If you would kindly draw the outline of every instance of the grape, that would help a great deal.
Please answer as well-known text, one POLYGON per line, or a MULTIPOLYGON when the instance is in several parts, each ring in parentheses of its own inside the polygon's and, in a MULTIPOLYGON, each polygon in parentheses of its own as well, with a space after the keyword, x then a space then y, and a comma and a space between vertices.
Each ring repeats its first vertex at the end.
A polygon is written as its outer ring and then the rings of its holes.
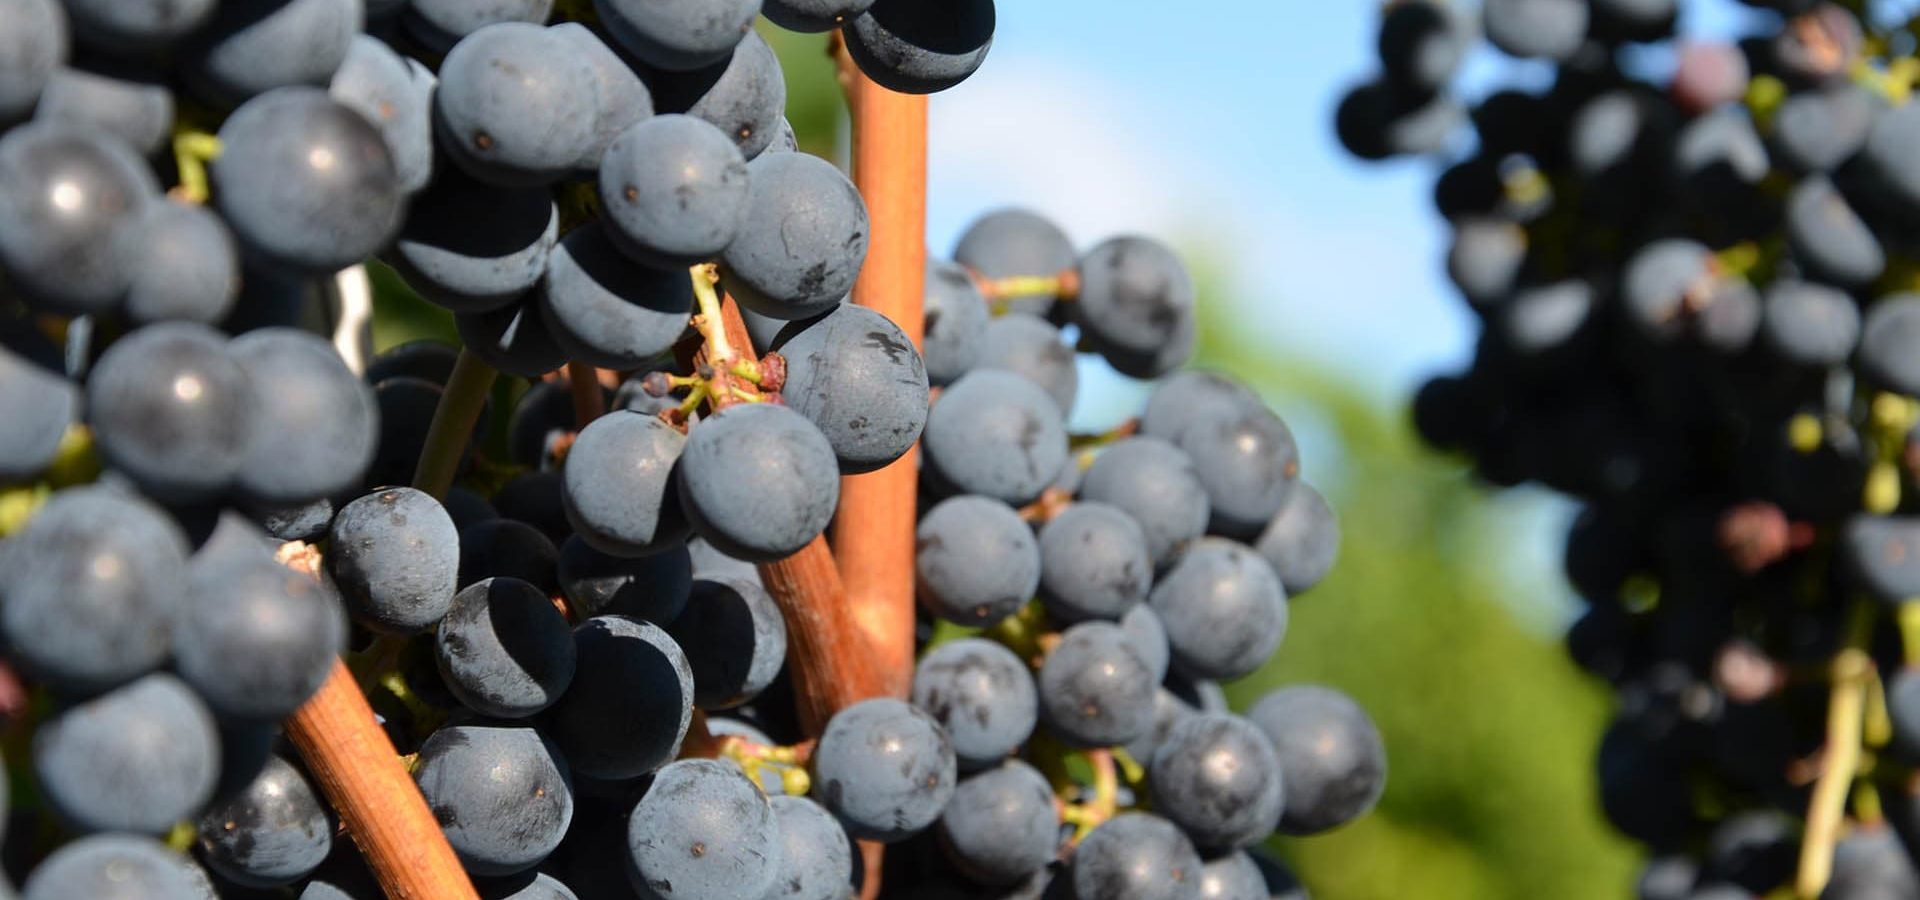
POLYGON ((1693 895, 1693 889, 1698 877, 1698 868, 1694 861, 1684 856, 1675 854, 1651 860, 1636 883, 1636 900, 1689 900, 1693 895))
POLYGON ((276 89, 294 86, 324 86, 346 59, 350 45, 363 24, 362 0, 278 0, 269 4, 239 3, 220 6, 206 27, 197 31, 185 67, 185 79, 194 92, 211 104, 229 108, 276 89))
POLYGON ((656 552, 681 541, 688 529, 680 508, 676 470, 688 438, 657 418, 619 410, 600 417, 581 430, 568 455, 563 475, 567 517, 585 543, 606 554, 630 557, 656 552))
POLYGON ((1773 61, 1786 77, 1815 84, 1846 79, 1846 67, 1844 61, 1859 53, 1863 39, 1860 23, 1846 10, 1828 4, 1814 5, 1800 19, 1803 27, 1782 28, 1772 41, 1773 61))
POLYGON ((107 834, 84 837, 60 848, 34 869, 24 884, 21 900, 66 900, 83 897, 93 900, 202 900, 206 895, 188 872, 190 865, 161 842, 137 835, 107 834))
POLYGON ((937 820, 953 795, 956 779, 955 753, 946 732, 929 714, 892 698, 876 698, 858 702, 837 712, 826 726, 813 752, 812 763, 817 798, 856 838, 893 843, 920 832, 937 820))
POLYGON ((1920 891, 1920 874, 1916 874, 1911 858, 1892 829, 1857 829, 1836 842, 1832 876, 1822 896, 1840 900, 1870 900, 1875 897, 1909 896, 1920 891))
POLYGON ((507 726, 455 725, 438 729, 420 748, 414 778, 452 848, 468 871, 481 875, 501 875, 522 871, 540 862, 556 848, 572 821, 574 806, 568 766, 552 742, 530 727, 507 726))
POLYGON ((1128 353, 1149 354, 1166 345, 1174 336, 1179 323, 1192 317, 1195 299, 1192 281, 1181 261, 1169 248, 1149 238, 1125 236, 1104 241, 1085 254, 1079 262, 1080 290, 1072 309, 1075 320, 1086 334, 1104 344, 1128 353))
POLYGON ((769 900, 844 900, 857 862, 851 843, 844 829, 836 819, 816 802, 805 797, 773 796, 770 801, 780 842, 779 866, 771 887, 765 897, 769 900))
POLYGON ((748 31, 726 61, 685 73, 669 72, 655 73, 653 84, 663 109, 684 113, 711 123, 735 143, 745 160, 761 155, 779 135, 787 96, 785 79, 776 53, 756 32, 748 31))
POLYGON ((626 51, 654 67, 675 71, 684 71, 722 62, 751 29, 753 20, 759 9, 759 0, 724 0, 712 3, 695 0, 669 0, 665 2, 643 2, 639 0, 594 0, 594 8, 607 31, 626 51))
POLYGON ((1886 265, 1885 254, 1871 230, 1852 208, 1831 181, 1820 175, 1812 175, 1802 180, 1788 196, 1784 219, 1787 238, 1796 258, 1814 278, 1839 286, 1853 288, 1863 287, 1879 276, 1886 265))
POLYGON ((543 872, 529 872, 490 883, 487 892, 481 895, 489 900, 579 900, 578 896, 561 881, 543 872))
POLYGON ((949 89, 969 77, 983 63, 990 48, 995 26, 995 10, 993 0, 955 0, 934 4, 902 0, 874 0, 869 9, 843 28, 848 53, 865 75, 887 89, 903 93, 928 94, 949 89))
POLYGON ((185 593, 187 544, 179 529, 162 511, 129 492, 98 486, 59 491, 20 530, 0 546, 0 621, 12 661, 61 690, 94 691, 128 681, 160 665, 169 651, 171 630, 185 593))
POLYGON ((247 372, 230 352, 224 337, 206 326, 183 322, 149 325, 121 339, 102 354, 86 384, 87 416, 105 463, 136 481, 147 494, 166 500, 188 502, 212 498, 226 489, 249 461, 255 434, 251 418, 258 405, 247 372))
POLYGON ((766 895, 781 867, 778 823, 768 798, 735 765, 715 760, 691 759, 672 762, 659 772, 631 814, 626 834, 634 884, 643 896, 663 898, 684 897, 755 900, 766 895))
POLYGON ((568 354, 542 316, 537 303, 529 299, 487 312, 455 315, 455 323, 463 344, 490 366, 503 372, 528 378, 537 377, 565 365, 568 354))
POLYGON ((326 273, 357 263, 386 244, 401 224, 402 192, 392 158, 380 133, 366 119, 316 88, 292 87, 265 92, 244 104, 223 122, 218 134, 223 150, 209 170, 216 206, 244 247, 279 265, 315 274, 326 273))
POLYGON ((463 588, 489 577, 510 577, 527 582, 544 596, 559 592, 557 569, 559 553, 552 541, 531 525, 520 521, 496 517, 461 529, 459 586, 463 588))
POLYGON ((1885 105, 1878 98, 1854 85, 1846 84, 1827 89, 1793 93, 1784 100, 1775 114, 1770 146, 1776 159, 1793 169, 1804 172, 1831 172, 1856 154, 1866 143, 1869 130, 1885 105))
POLYGON ((1390 6, 1383 14, 1378 33, 1378 53, 1384 72, 1397 83, 1420 90, 1439 90, 1450 80, 1471 46, 1471 37, 1445 5, 1424 0, 1390 6))
POLYGON ((431 72, 392 50, 384 42, 366 35, 355 35, 346 56, 328 83, 329 97, 363 115, 380 133, 392 159, 399 190, 410 195, 424 189, 435 173, 430 99, 437 81, 431 72))
MULTIPOLYGON (((648 367, 668 359, 673 346, 685 332, 693 303, 692 286, 685 272, 659 270, 636 264, 616 251, 611 228, 589 224, 569 232, 552 251, 537 302, 546 329, 571 357, 606 368, 627 369, 648 367)), ((657 118, 635 127, 644 127, 663 119, 657 118)))
POLYGON ((7 272, 10 286, 47 312, 70 315, 107 312, 122 300, 134 276, 119 248, 137 228, 145 211, 159 192, 153 173, 124 144, 98 132, 62 122, 37 122, 11 129, 0 140, 0 264, 7 272))
POLYGON ((1525 231, 1512 223, 1498 219, 1472 218, 1456 223, 1447 259, 1447 272, 1451 281, 1470 302, 1478 307, 1492 307, 1509 296, 1518 283, 1526 258, 1528 239, 1525 231))
POLYGON ((973 493, 1018 506, 1035 500, 1052 481, 1068 458, 1067 437, 1060 409, 1039 387, 1013 373, 991 370, 973 371, 947 387, 929 412, 921 443, 925 456, 923 474, 943 493, 973 493))
POLYGON ((924 304, 925 324, 921 351, 931 384, 943 386, 957 379, 975 366, 982 352, 988 320, 987 306, 967 270, 954 263, 929 258, 925 273, 924 304))
POLYGON ((1248 720, 1224 713, 1199 713, 1176 722, 1158 745, 1148 770, 1155 811, 1179 825, 1198 845, 1217 850, 1237 850, 1256 844, 1271 834, 1280 821, 1284 798, 1281 766, 1269 738, 1248 720))
POLYGON ((697 577, 726 576, 753 581, 759 580, 759 572, 755 564, 732 557, 717 549, 705 541, 696 536, 688 539, 685 545, 689 554, 693 575, 697 577))
POLYGON ((411 36, 434 53, 444 54, 462 38, 488 25, 504 22, 543 24, 552 14, 553 0, 497 0, 487 3, 473 3, 466 0, 405 0, 404 25, 411 36))
POLYGON ((210 807, 198 818, 197 829, 201 858, 224 879, 248 887, 263 888, 286 884, 302 879, 319 867, 331 850, 334 828, 329 813, 311 785, 295 766, 279 755, 270 756, 264 769, 240 794, 210 807))
POLYGON ((415 199, 387 258, 410 286, 426 298, 457 313, 475 313, 501 309, 524 297, 547 273, 550 252, 558 239, 559 213, 548 192, 539 189, 494 187, 449 169, 415 199))
POLYGON ((233 236, 219 216, 204 207, 169 202, 150 204, 138 225, 127 233, 131 279, 124 307, 130 319, 143 324, 168 320, 185 320, 207 324, 218 323, 230 313, 239 291, 240 273, 239 251, 233 236))
POLYGON ((1198 896, 1206 900, 1269 900, 1276 895, 1269 892, 1267 882, 1258 865, 1249 854, 1242 850, 1206 860, 1201 873, 1198 896))
POLYGON ((1037 720, 1037 697, 1032 675, 1025 663, 1000 644, 978 638, 962 638, 939 645, 922 656, 914 671, 911 702, 947 730, 960 771, 974 771, 991 767, 1018 749, 1030 736, 1037 720))
POLYGON ((1150 398, 1141 419, 1140 433, 1176 442, 1179 435, 1194 425, 1226 419, 1260 406, 1260 400, 1250 389, 1229 377, 1205 371, 1186 371, 1174 375, 1159 384, 1150 398))
POLYGON ((351 501, 338 512, 329 531, 329 568, 350 613, 360 625, 393 634, 410 634, 429 629, 447 613, 456 589, 459 563, 459 536, 443 507, 429 495, 412 488, 387 488, 351 501))
POLYGON ((928 379, 920 356, 904 333, 886 317, 865 307, 842 304, 824 317, 784 332, 776 347, 787 363, 786 378, 780 392, 784 403, 811 421, 827 439, 843 473, 856 474, 883 468, 906 453, 920 437, 928 416, 928 379))
POLYGON ((960 496, 941 501, 921 517, 916 529, 915 556, 917 595, 929 611, 944 619, 966 625, 991 625, 1019 608, 1035 595, 1042 572, 1039 546, 1030 527, 1006 504, 986 497, 960 496))
POLYGON ((562 589, 578 615, 582 618, 606 614, 622 615, 663 625, 673 622, 686 607, 692 591, 693 563, 685 545, 674 546, 656 554, 638 558, 624 558, 599 552, 577 534, 561 545, 557 573, 562 589))
POLYGON ((1142 528, 1120 508, 1091 500, 1070 504, 1040 529, 1038 542, 1041 560, 1040 599, 1052 619, 1068 623, 1091 619, 1117 620, 1146 597, 1153 580, 1153 563, 1142 528))
POLYGON ((727 709, 747 702, 764 690, 780 672, 787 654, 787 632, 780 608, 758 583, 740 579, 702 578, 694 580, 686 610, 668 626, 668 632, 685 653, 694 676, 696 705, 707 710, 727 709))
MULTIPOLYGON (((954 263, 987 279, 1027 276, 1050 276, 1075 269, 1079 257, 1067 235, 1056 225, 1035 212, 1018 208, 1005 208, 983 215, 970 224, 959 240, 952 254, 954 263)), ((1047 295, 1032 294, 1008 296, 1002 301, 1008 311, 1028 313, 1045 317, 1053 307, 1054 297, 1047 295)))
POLYGON ((1310 485, 1302 482, 1292 490, 1281 510, 1267 526, 1252 547, 1271 565, 1287 595, 1294 598, 1316 585, 1332 567, 1339 550, 1340 530, 1336 514, 1321 494, 1310 485))
POLYGON ((1188 454, 1209 500, 1209 532, 1228 536, 1252 537, 1281 509, 1298 478, 1299 462, 1294 438, 1282 419, 1261 405, 1247 405, 1232 413, 1206 414, 1196 409, 1188 425, 1167 438, 1188 454))
POLYGON ((1100 747, 1131 743, 1152 728, 1154 681, 1146 660, 1119 625, 1098 621, 1081 623, 1065 629, 1057 646, 1047 656, 1037 675, 1039 708, 1051 731, 1073 744, 1100 747))
POLYGON ((363 378, 369 383, 377 386, 389 378, 405 377, 423 380, 442 387, 449 380, 458 356, 458 347, 435 340, 421 339, 398 344, 376 355, 367 362, 363 378))
POLYGON ((825 32, 841 27, 873 5, 873 0, 764 0, 762 14, 775 24, 787 30, 799 32, 825 32))
POLYGON ((748 164, 749 191, 745 216, 737 235, 722 253, 722 283, 741 307, 772 318, 799 319, 829 310, 850 292, 868 249, 867 207, 852 183, 828 162, 801 152, 763 155, 748 164))
POLYGON ((1862 374, 1894 391, 1910 395, 1920 394, 1920 355, 1916 355, 1916 344, 1920 344, 1920 297, 1909 292, 1881 297, 1869 310, 1863 326, 1859 350, 1859 369, 1862 374))
POLYGON ((1192 544, 1175 565, 1153 586, 1150 602, 1166 629, 1174 663, 1183 671, 1200 677, 1234 679, 1247 675, 1264 664, 1284 637, 1288 618, 1286 596, 1278 577, 1261 557, 1245 545, 1219 538, 1205 538, 1192 544))
POLYGON ((1670 89, 1676 103, 1686 110, 1698 113, 1743 99, 1749 86, 1750 68, 1746 58, 1736 46, 1719 43, 1689 43, 1681 46, 1670 89))
POLYGON ((606 235, 625 253, 640 262, 665 268, 682 267, 718 257, 740 230, 749 199, 748 169, 744 158, 729 136, 707 122, 694 116, 667 114, 642 120, 615 136, 599 162, 599 195, 606 212, 606 235))
POLYGON ((286 717, 307 701, 330 676, 336 656, 346 645, 346 620, 336 596, 313 578, 287 569, 269 555, 270 540, 249 523, 241 527, 252 546, 221 548, 210 542, 195 554, 189 566, 187 588, 174 631, 174 667, 212 709, 229 718, 266 722, 286 717))
POLYGON ((1859 339, 1861 321, 1858 306, 1846 294, 1836 289, 1808 282, 1782 280, 1776 282, 1765 291, 1761 332, 1771 350, 1789 364, 1808 367, 1832 365, 1842 362, 1851 354, 1859 339))
POLYGON ((1385 785, 1387 763, 1379 734, 1365 712, 1346 696, 1328 687, 1305 685, 1283 688, 1266 695, 1249 710, 1248 718, 1270 737, 1281 766, 1286 800, 1280 831, 1295 835, 1321 833, 1346 823, 1369 811, 1378 802, 1385 785))
POLYGON ((1567 357, 1593 329, 1596 298, 1591 285, 1581 280, 1566 280, 1521 291, 1499 309, 1493 328, 1507 350, 1523 364, 1543 365, 1567 357))
POLYGON ((0 433, 0 479, 15 481, 37 474, 54 461, 64 436, 80 416, 80 394, 78 388, 56 372, 43 369, 31 360, 0 344, 0 421, 8 421, 9 427, 0 433))
POLYGON ((1736 813, 1722 820, 1710 836, 1701 878, 1704 883, 1725 883, 1745 891, 1764 890, 1785 882, 1793 874, 1798 854, 1797 838, 1791 821, 1783 813, 1755 810, 1736 813))
MULTIPOLYGON (((543 380, 532 384, 513 409, 509 417, 508 436, 509 455, 515 462, 530 468, 537 468, 547 464, 551 456, 550 450, 561 437, 575 432, 576 419, 569 385, 559 380, 543 380)), ((621 408, 623 404, 616 402, 607 407, 613 409, 621 408)))
POLYGON ((1080 843, 1071 859, 1071 874, 1074 896, 1106 898, 1113 900, 1174 900, 1193 896, 1202 879, 1203 863, 1189 839, 1168 820, 1146 813, 1127 811, 1099 826, 1080 843))
POLYGON ((700 421, 687 437, 679 466, 679 498, 689 520, 703 538, 727 554, 753 561, 772 561, 795 553, 825 530, 839 498, 838 470, 830 443, 806 418, 786 407, 761 402, 728 407, 700 421))
POLYGON ((1384 83, 1364 83, 1353 88, 1342 100, 1335 112, 1336 131, 1344 147, 1361 159, 1376 160, 1397 154, 1420 154, 1437 152, 1464 117, 1464 111, 1452 98, 1444 94, 1404 91, 1384 83))
POLYGON ((1149 557, 1155 566, 1169 565, 1186 544, 1204 534, 1209 518, 1209 501, 1190 456, 1164 439, 1139 435, 1119 441, 1106 448, 1085 472, 1080 488, 1081 499, 1114 506, 1139 523, 1149 557))
POLYGON ((694 684, 686 656, 665 632, 650 623, 618 616, 600 616, 586 620, 574 629, 577 662, 573 684, 549 713, 549 732, 576 772, 598 779, 631 778, 652 772, 676 757, 690 722, 694 684))
POLYGON ((413 376, 393 376, 376 381, 375 394, 380 430, 374 458, 366 474, 366 483, 374 485, 403 484, 411 482, 427 438, 432 418, 444 393, 440 384, 413 376))
POLYGON ((476 178, 505 187, 547 185, 568 174, 595 143, 597 128, 597 80, 591 64, 570 49, 569 42, 540 26, 521 22, 505 22, 482 27, 461 39, 446 56, 439 69, 440 84, 433 96, 433 115, 438 144, 453 162, 476 178))
POLYGON ((594 73, 598 97, 594 135, 575 167, 583 171, 599 168, 607 148, 620 133, 655 113, 655 103, 648 86, 627 62, 623 59, 592 30, 576 22, 561 22, 548 28, 556 36, 571 45, 585 60, 594 73))
POLYGON ((1171 660, 1171 652, 1165 628, 1158 615, 1148 603, 1138 603, 1131 608, 1119 619, 1119 624, 1154 676, 1156 682, 1165 680, 1171 660))
POLYGON ((174 118, 174 98, 164 84, 133 72, 96 65, 90 68, 64 67, 55 71, 44 87, 34 113, 35 120, 61 122, 105 132, 126 142, 131 149, 143 156, 152 156, 166 143, 174 118))
POLYGON ((1757 294, 1746 280, 1716 275, 1710 252, 1704 246, 1689 240, 1667 239, 1649 244, 1633 257, 1627 268, 1623 294, 1631 321, 1652 340, 1665 343, 1691 336, 1718 352, 1737 352, 1749 346, 1760 323, 1760 306, 1757 294))
POLYGON ((1512 56, 1564 59, 1572 55, 1584 39, 1589 19, 1588 5, 1577 0, 1488 0, 1483 5, 1483 28, 1488 39, 1496 47, 1512 56))
POLYGON ((437 665, 448 689, 464 705, 484 715, 508 719, 528 717, 552 705, 566 689, 575 672, 575 648, 568 623, 542 591, 526 581, 510 577, 490 577, 459 590, 438 628, 435 639, 437 665))
POLYGON ((1055 859, 1060 824, 1052 787, 1040 773, 1025 763, 1013 760, 997 768, 971 776, 959 784, 938 825, 942 848, 959 869, 973 879, 989 885, 1007 885, 1022 881, 1055 859))
POLYGON ((358 484, 376 452, 378 409, 373 391, 348 369, 329 343, 304 331, 271 328, 253 331, 233 339, 227 350, 253 388, 251 432, 236 478, 237 486, 252 497, 271 503, 304 502, 344 493, 358 484), (324 442, 311 440, 316 433, 328 436, 324 442))
MULTIPOLYGON (((56 0, 8 0, 0 21, 0 82, 0 125, 10 125, 29 116, 45 86, 67 57, 69 36, 68 14, 56 0)), ((118 7, 120 3, 104 0, 99 6, 118 7)))
POLYGON ((1078 375, 1073 349, 1062 342, 1060 333, 1054 326, 1036 316, 1015 312, 992 318, 983 329, 975 368, 1011 371, 1040 386, 1063 412, 1071 410, 1078 391, 1078 375))
POLYGON ((38 727, 33 743, 33 769, 44 797, 66 822, 83 831, 129 831, 161 835, 182 819, 195 815, 210 798, 219 772, 219 741, 213 717, 185 684, 169 674, 156 673, 59 711, 38 727))

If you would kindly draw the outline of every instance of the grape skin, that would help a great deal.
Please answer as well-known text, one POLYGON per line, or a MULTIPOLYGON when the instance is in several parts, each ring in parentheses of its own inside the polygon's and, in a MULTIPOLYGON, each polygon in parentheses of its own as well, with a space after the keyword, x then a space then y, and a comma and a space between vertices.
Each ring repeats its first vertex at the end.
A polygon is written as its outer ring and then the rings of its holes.
POLYGON ((445 509, 429 495, 410 488, 388 488, 352 501, 339 511, 329 531, 330 570, 352 615, 359 624, 390 634, 410 634, 430 628, 444 616, 456 592, 459 563, 459 535, 445 509))
POLYGON ((553 742, 529 726, 452 725, 439 729, 421 746, 413 778, 463 866, 477 875, 503 875, 521 871, 539 863, 558 846, 573 819, 574 803, 569 768, 553 742))
POLYGON ((884 842, 898 842, 930 826, 939 816, 954 793, 956 778, 955 753, 944 729, 928 714, 892 698, 877 698, 859 702, 836 713, 821 734, 811 761, 819 801, 839 818, 853 837, 884 842))
POLYGON ((160 841, 135 835, 103 834, 84 837, 58 849, 26 878, 21 900, 69 900, 83 896, 92 900, 204 900, 205 893, 187 871, 190 865, 160 841))
POLYGON ((772 561, 793 554, 826 530, 839 498, 839 471, 831 444, 812 423, 789 407, 760 403, 731 406, 705 418, 691 429, 680 457, 678 482, 681 505, 701 537, 737 558, 758 562, 772 561))
POLYGON ((1016 751, 1031 735, 1037 721, 1037 696, 1033 677, 1027 665, 1002 645, 979 638, 962 638, 940 645, 924 654, 914 669, 910 701, 947 730, 960 772, 987 769, 1016 751))
POLYGON ((942 500, 922 516, 916 528, 915 555, 917 595, 927 610, 944 619, 966 625, 989 625, 1012 613, 1034 596, 1041 579, 1041 555, 1033 531, 1010 506, 991 498, 967 495, 942 500))
POLYGON ((33 773, 48 803, 69 823, 82 831, 124 831, 158 835, 197 813, 211 797, 218 776, 219 740, 213 717, 189 687, 170 674, 156 673, 97 697, 67 707, 42 724, 33 738, 33 773))
POLYGON ((72 315, 107 312, 121 302, 133 276, 119 247, 160 193, 155 175, 127 146, 103 134, 66 123, 38 122, 10 129, 0 140, 0 266, 8 273, 9 284, 44 311, 72 315))
POLYGON ((766 895, 780 869, 781 836, 770 800, 735 765, 717 760, 693 759, 676 761, 663 768, 633 810, 626 831, 634 887, 644 896, 661 898, 686 897, 756 899, 766 895))
POLYGON ((722 254, 721 283, 742 307, 770 318, 803 319, 830 309, 849 293, 865 258, 870 237, 866 205, 849 179, 828 162, 804 153, 779 153, 757 157, 748 164, 749 191, 747 209, 740 231, 722 254))
POLYGON ((1016 506, 1033 501, 1049 486, 1068 458, 1067 436, 1060 410, 1041 388, 1012 373, 994 370, 975 370, 947 387, 929 412, 921 444, 925 457, 923 473, 938 494, 968 493, 983 495, 1016 506))
POLYGON ((692 673, 685 655, 671 638, 657 626, 621 616, 600 616, 586 620, 574 629, 577 660, 573 685, 549 711, 547 728, 574 771, 592 778, 626 779, 648 774, 673 760, 689 727, 694 686, 692 673))
POLYGON ((435 632, 435 661, 448 690, 467 707, 487 716, 508 719, 525 718, 549 707, 565 692, 576 671, 576 648, 567 621, 538 587, 513 577, 494 577, 475 582, 457 593, 435 632))
POLYGON ((844 474, 858 474, 882 468, 904 455, 920 437, 928 416, 929 382, 920 356, 904 333, 885 316, 864 307, 846 304, 796 330, 783 331, 774 348, 786 359, 787 373, 781 393, 784 403, 813 422, 827 439, 844 474))
POLYGON ((259 775, 239 794, 209 807, 198 819, 197 828, 201 858, 223 878, 247 887, 266 888, 298 881, 317 869, 332 849, 334 827, 331 816, 308 781, 295 766, 279 755, 272 755, 259 775))

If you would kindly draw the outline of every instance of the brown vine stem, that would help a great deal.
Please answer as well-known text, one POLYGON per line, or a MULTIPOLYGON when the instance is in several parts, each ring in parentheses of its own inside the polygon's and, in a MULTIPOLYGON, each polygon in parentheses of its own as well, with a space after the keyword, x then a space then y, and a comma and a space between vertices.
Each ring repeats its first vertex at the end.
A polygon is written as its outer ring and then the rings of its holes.
POLYGON ((589 364, 576 360, 568 362, 567 369, 569 387, 575 419, 575 429, 583 429, 606 411, 605 396, 600 384, 598 370, 589 364))
POLYGON ((1843 821, 1847 798, 1859 769, 1866 687, 1872 674, 1872 661, 1863 649, 1871 632, 1871 619, 1863 612, 1856 622, 1847 645, 1838 652, 1831 663, 1831 683, 1823 764, 1810 801, 1795 882, 1796 895, 1807 900, 1819 897, 1830 879, 1835 848, 1843 821))

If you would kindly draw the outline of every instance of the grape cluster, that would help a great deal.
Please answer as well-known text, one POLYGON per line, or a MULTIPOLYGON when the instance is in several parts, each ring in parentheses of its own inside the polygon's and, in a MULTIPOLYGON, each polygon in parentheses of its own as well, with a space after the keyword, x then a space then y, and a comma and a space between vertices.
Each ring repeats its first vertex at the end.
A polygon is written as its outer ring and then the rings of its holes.
POLYGON ((1656 854, 1638 888, 1642 898, 1751 897, 1786 889, 1829 898, 1920 896, 1920 808, 1910 780, 1920 744, 1905 738, 1920 721, 1920 612, 1914 487, 1920 482, 1919 318, 1920 179, 1910 137, 1920 125, 1912 24, 1894 4, 1756 0, 1747 33, 1724 43, 1676 37, 1679 0, 1485 0, 1476 16, 1442 3, 1408 0, 1386 8, 1378 29, 1380 74, 1340 100, 1334 127, 1348 151, 1364 159, 1420 154, 1445 160, 1432 195, 1451 232, 1445 271, 1483 325, 1470 367, 1426 382, 1412 405, 1416 428, 1433 446, 1466 454, 1479 477, 1498 486, 1537 482, 1581 501, 1565 543, 1565 575, 1586 605, 1566 637, 1574 661, 1613 687, 1618 708, 1597 750, 1598 801, 1613 824, 1656 854), (1500 88, 1470 103, 1448 88, 1481 33, 1495 49, 1553 73, 1545 89, 1500 88))

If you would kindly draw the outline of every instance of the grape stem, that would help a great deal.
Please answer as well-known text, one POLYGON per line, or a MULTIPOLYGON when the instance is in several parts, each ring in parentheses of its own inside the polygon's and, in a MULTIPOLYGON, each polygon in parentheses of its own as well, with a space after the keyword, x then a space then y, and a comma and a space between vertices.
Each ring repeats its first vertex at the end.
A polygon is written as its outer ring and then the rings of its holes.
POLYGON ((1825 888, 1831 876, 1834 850, 1843 821, 1847 798, 1860 766, 1865 691, 1872 672, 1872 661, 1863 649, 1871 633, 1871 607, 1861 604, 1847 644, 1834 656, 1831 665, 1831 690, 1828 709, 1825 759, 1808 808, 1807 823, 1795 881, 1796 894, 1804 900, 1815 900, 1825 888))
POLYGON ((571 360, 567 365, 568 380, 577 429, 583 429, 606 411, 605 397, 598 378, 596 367, 578 360, 571 360))
POLYGON ((463 454, 496 375, 494 371, 468 349, 461 349, 434 414, 415 474, 413 487, 442 500, 451 487, 463 454))
POLYGON ((1069 437, 1069 448, 1076 451, 1101 447, 1138 434, 1141 423, 1139 417, 1129 417, 1106 431, 1090 434, 1074 434, 1069 437))
POLYGON ((1076 828, 1068 846, 1075 847, 1091 832, 1112 818, 1118 811, 1117 801, 1119 781, 1114 752, 1108 749, 1086 750, 1085 756, 1093 771, 1093 798, 1085 803, 1064 804, 1060 812, 1062 820, 1076 828))
POLYGON ((1901 639, 1904 664, 1909 668, 1920 667, 1920 598, 1914 598, 1900 604, 1896 613, 1896 619, 1901 639))
POLYGON ((210 197, 210 186, 205 165, 221 155, 221 142, 212 134, 190 128, 182 128, 175 131, 172 141, 172 149, 180 182, 169 194, 179 200, 196 205, 204 204, 210 197))
POLYGON ((1034 524, 1044 524, 1063 512, 1073 502, 1072 493, 1063 488, 1054 486, 1045 489, 1040 498, 1020 508, 1018 512, 1022 520, 1034 524))
POLYGON ((701 264, 690 268, 690 277, 698 308, 694 324, 701 334, 706 346, 707 364, 717 371, 729 371, 740 361, 733 349, 722 320, 722 301, 716 288, 717 270, 713 264, 701 264))
POLYGON ((1070 268, 1050 275, 1026 275, 990 278, 970 270, 977 288, 995 315, 1004 314, 1012 297, 1043 296, 1062 301, 1070 301, 1077 298, 1080 287, 1079 272, 1070 268))

